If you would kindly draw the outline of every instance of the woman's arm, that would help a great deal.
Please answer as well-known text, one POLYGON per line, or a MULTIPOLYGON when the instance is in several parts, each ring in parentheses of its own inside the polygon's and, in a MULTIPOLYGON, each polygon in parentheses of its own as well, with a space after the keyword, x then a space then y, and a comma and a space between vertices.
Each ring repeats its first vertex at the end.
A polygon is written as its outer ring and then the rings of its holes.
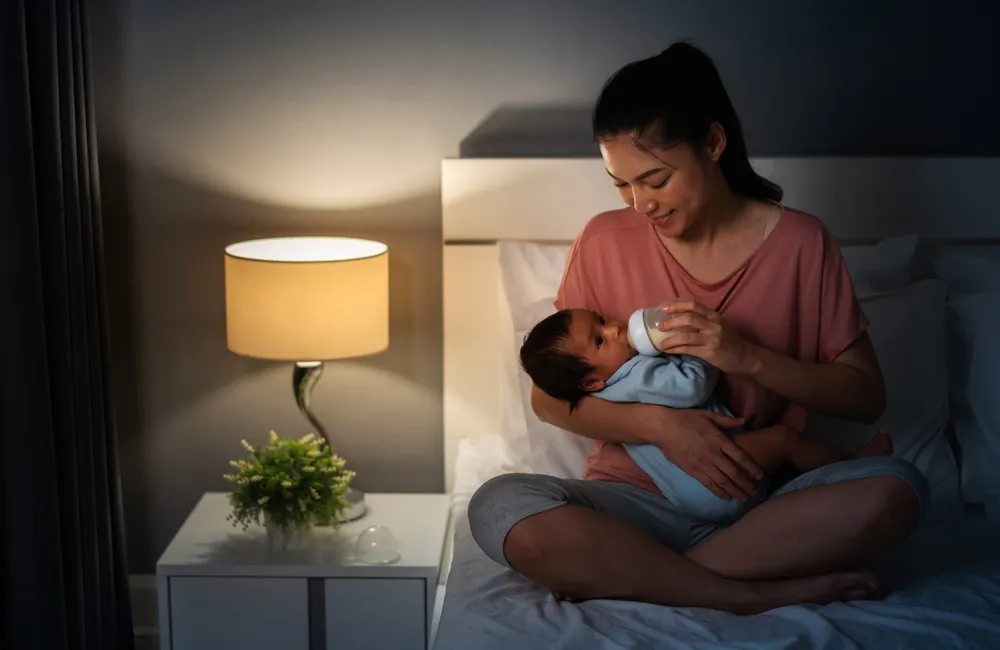
POLYGON ((813 363, 800 361, 761 347, 754 346, 750 353, 751 360, 749 373, 758 383, 813 412, 866 424, 871 424, 883 415, 886 404, 886 389, 874 348, 866 332, 831 363, 813 363))
POLYGON ((611 443, 626 444, 656 444, 656 434, 641 416, 642 409, 633 403, 620 403, 589 397, 582 399, 574 410, 570 412, 568 403, 551 397, 533 384, 531 395, 531 407, 538 418, 544 422, 587 438, 611 443))
POLYGON ((743 421, 706 410, 683 410, 638 403, 616 403, 593 397, 585 397, 571 413, 567 403, 552 398, 533 385, 531 397, 532 409, 540 420, 581 436, 610 443, 627 444, 652 444, 658 447, 671 462, 703 484, 721 498, 736 498, 742 501, 755 493, 757 483, 764 475, 757 463, 728 437, 721 432, 719 428, 732 428, 743 425, 743 421))
POLYGON ((830 363, 800 361, 750 343, 732 328, 726 326, 719 314, 694 301, 681 301, 670 304, 665 310, 679 315, 662 324, 661 329, 668 330, 691 326, 695 331, 683 331, 664 340, 662 350, 672 354, 688 354, 699 357, 725 373, 749 375, 762 385, 809 410, 826 415, 866 423, 876 421, 885 410, 885 388, 875 351, 866 332, 830 363))

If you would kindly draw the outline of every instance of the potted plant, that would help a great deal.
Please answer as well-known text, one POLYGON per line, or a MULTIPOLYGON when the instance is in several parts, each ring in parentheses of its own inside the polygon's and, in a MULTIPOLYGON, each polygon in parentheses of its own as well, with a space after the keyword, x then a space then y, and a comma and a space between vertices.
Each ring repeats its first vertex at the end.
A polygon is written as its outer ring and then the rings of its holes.
POLYGON ((271 430, 268 443, 257 450, 245 440, 240 441, 249 454, 246 459, 230 461, 236 472, 223 476, 235 486, 229 497, 233 510, 227 519, 247 531, 254 524, 263 525, 267 532, 269 544, 285 549, 305 544, 313 525, 338 525, 340 515, 347 505, 344 498, 355 473, 345 469, 345 461, 332 453, 326 443, 311 433, 298 439, 282 438, 271 430))

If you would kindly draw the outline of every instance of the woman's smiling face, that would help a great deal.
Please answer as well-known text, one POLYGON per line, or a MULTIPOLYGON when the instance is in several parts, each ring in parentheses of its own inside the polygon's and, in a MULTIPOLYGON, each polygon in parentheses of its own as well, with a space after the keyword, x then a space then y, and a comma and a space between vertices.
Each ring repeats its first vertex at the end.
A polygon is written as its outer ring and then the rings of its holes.
POLYGON ((700 218, 709 199, 718 170, 713 158, 714 152, 708 146, 702 155, 693 147, 684 142, 669 148, 647 148, 637 146, 629 135, 623 134, 604 139, 600 143, 600 149, 608 172, 626 204, 649 219, 660 235, 669 238, 682 238, 700 218))

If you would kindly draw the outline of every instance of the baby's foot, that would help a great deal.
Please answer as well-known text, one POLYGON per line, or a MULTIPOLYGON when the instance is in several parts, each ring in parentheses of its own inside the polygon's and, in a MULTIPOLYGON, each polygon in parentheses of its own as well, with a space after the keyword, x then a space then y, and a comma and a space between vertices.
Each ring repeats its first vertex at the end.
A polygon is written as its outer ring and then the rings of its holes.
POLYGON ((855 452, 855 456, 859 458, 868 457, 891 456, 894 448, 891 436, 885 430, 877 432, 872 439, 855 452))

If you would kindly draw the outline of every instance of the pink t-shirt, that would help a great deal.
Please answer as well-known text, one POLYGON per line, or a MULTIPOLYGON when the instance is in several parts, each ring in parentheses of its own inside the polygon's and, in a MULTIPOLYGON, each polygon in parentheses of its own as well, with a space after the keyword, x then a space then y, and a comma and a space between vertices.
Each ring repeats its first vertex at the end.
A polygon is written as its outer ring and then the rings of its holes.
MULTIPOLYGON (((748 341, 800 360, 814 362, 831 362, 868 328, 837 242, 822 223, 812 215, 786 208, 768 237, 746 261, 725 278, 709 285, 693 278, 663 246, 649 221, 629 207, 594 216, 572 245, 555 305, 557 309, 578 308, 593 310, 610 319, 625 322, 634 310, 654 305, 673 297, 692 299, 720 313, 726 323, 737 328, 748 341)), ((747 418, 748 430, 783 423, 801 431, 806 423, 807 411, 745 376, 723 376, 717 389, 736 416, 747 418)), ((631 483, 658 493, 656 486, 619 445, 597 441, 588 457, 584 478, 631 483)))

